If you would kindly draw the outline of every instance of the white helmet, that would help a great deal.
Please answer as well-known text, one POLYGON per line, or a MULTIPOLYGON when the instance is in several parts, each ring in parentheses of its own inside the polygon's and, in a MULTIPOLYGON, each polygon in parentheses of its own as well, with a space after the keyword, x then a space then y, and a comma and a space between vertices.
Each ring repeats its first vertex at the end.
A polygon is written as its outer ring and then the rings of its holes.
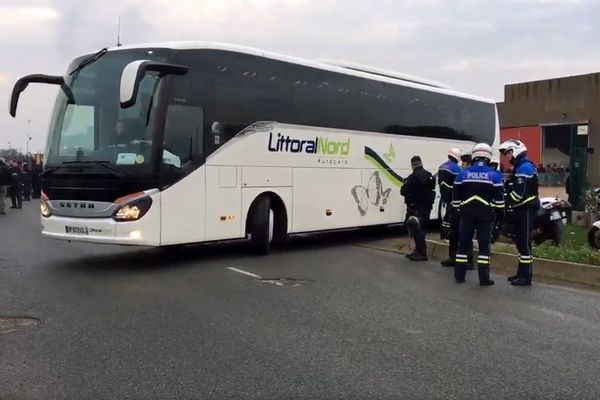
POLYGON ((490 146, 488 144, 484 143, 478 143, 473 147, 472 152, 472 160, 481 159, 481 158, 485 159, 489 162, 492 156, 492 150, 490 146))
POLYGON ((494 155, 491 159, 489 165, 494 169, 495 169, 499 168, 500 164, 500 162, 498 156, 494 155))
POLYGON ((453 158, 456 162, 459 162, 461 158, 462 153, 460 149, 455 147, 452 148, 448 150, 448 156, 453 158))
POLYGON ((500 144, 499 150, 501 154, 505 154, 509 152, 513 152, 511 154, 512 158, 516 158, 521 154, 527 151, 527 148, 524 143, 519 140, 515 139, 510 139, 500 144))

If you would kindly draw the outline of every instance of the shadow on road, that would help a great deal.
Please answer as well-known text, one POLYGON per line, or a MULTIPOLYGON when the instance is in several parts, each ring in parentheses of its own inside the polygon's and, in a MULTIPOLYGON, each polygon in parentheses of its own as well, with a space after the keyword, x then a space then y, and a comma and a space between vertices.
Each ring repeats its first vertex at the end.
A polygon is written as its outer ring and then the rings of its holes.
MULTIPOLYGON (((183 268, 198 267, 200 262, 205 262, 239 258, 248 256, 261 257, 252 255, 247 240, 172 246, 157 248, 133 248, 129 250, 114 246, 115 252, 98 255, 92 255, 60 261, 54 266, 58 269, 81 272, 122 272, 126 273, 159 270, 170 268, 183 268)), ((273 254, 295 253, 310 250, 318 250, 348 244, 362 243, 378 239, 398 237, 405 234, 403 227, 394 227, 382 228, 376 227, 342 231, 296 235, 292 236, 288 244, 272 249, 273 254)))

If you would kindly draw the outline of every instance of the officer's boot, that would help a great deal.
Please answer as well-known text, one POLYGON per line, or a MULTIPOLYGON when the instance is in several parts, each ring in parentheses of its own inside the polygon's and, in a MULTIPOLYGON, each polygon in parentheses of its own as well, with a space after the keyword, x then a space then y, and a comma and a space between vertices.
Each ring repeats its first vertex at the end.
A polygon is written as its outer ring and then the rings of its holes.
POLYGON ((517 280, 526 275, 527 271, 527 267, 524 264, 520 263, 519 262, 517 273, 514 275, 508 277, 507 280, 512 283, 513 282, 517 280))
POLYGON ((456 251, 451 248, 449 250, 449 258, 445 260, 440 263, 442 267, 454 267, 455 265, 456 251))
POLYGON ((458 244, 456 239, 454 236, 450 237, 449 248, 449 258, 441 262, 441 266, 446 267, 454 267, 458 244))
POLYGON ((490 279, 490 266, 488 265, 478 265, 478 269, 479 283, 480 286, 490 286, 494 285, 494 281, 490 279))
POLYGON ((455 282, 458 283, 464 283, 465 281, 466 275, 466 271, 465 264, 463 263, 455 263, 454 268, 454 272, 455 282))
POLYGON ((527 264, 519 263, 517 278, 511 281, 511 286, 531 286, 531 264, 527 264))
POLYGON ((442 267, 454 267, 454 260, 452 256, 451 257, 441 262, 440 263, 442 267))
POLYGON ((412 261, 428 261, 426 245, 425 248, 421 243, 420 245, 416 247, 415 252, 407 256, 408 259, 412 261))

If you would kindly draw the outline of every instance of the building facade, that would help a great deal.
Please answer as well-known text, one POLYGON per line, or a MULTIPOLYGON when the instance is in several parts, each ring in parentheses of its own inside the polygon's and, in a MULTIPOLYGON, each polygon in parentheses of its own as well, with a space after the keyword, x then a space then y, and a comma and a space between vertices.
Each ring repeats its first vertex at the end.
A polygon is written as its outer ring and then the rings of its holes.
POLYGON ((564 186, 572 201, 581 210, 585 188, 600 185, 600 73, 582 75, 506 85, 504 92, 504 102, 498 104, 498 108, 502 140, 513 138, 520 139, 527 145, 530 157, 538 166, 540 172, 540 183, 545 186, 564 186))

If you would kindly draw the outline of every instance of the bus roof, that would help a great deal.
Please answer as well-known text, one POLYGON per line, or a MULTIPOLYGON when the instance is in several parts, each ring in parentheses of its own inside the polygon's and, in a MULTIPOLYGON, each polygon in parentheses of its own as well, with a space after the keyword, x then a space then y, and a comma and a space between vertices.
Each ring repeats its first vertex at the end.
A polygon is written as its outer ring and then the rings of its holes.
POLYGON ((148 48, 155 48, 179 50, 196 50, 205 49, 229 51, 262 57, 320 69, 394 84, 478 101, 495 104, 494 100, 456 91, 443 84, 433 81, 404 74, 346 62, 335 62, 327 60, 319 61, 313 61, 291 56, 284 55, 245 46, 225 43, 198 41, 172 41, 168 42, 154 42, 126 45, 108 48, 109 51, 115 51, 148 48))

